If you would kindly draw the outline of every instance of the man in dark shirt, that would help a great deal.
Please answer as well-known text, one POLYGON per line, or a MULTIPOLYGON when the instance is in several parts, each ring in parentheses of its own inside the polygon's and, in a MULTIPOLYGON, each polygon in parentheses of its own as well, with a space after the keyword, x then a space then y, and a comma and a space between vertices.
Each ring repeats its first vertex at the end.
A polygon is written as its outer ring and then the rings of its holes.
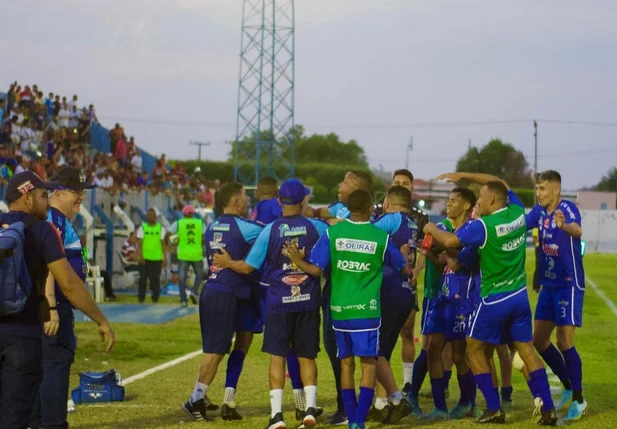
POLYGON ((55 187, 54 183, 45 183, 34 172, 26 171, 13 176, 7 185, 6 198, 10 211, 0 215, 0 225, 9 225, 16 222, 23 222, 25 226, 24 255, 32 285, 32 292, 21 312, 0 317, 0 408, 0 428, 5 429, 27 429, 42 378, 42 350, 43 322, 48 321, 51 308, 45 298, 44 289, 48 272, 52 273, 67 299, 96 323, 101 337, 109 336, 108 352, 114 347, 115 335, 107 320, 67 261, 58 232, 50 223, 46 222, 48 205, 47 189, 55 187))

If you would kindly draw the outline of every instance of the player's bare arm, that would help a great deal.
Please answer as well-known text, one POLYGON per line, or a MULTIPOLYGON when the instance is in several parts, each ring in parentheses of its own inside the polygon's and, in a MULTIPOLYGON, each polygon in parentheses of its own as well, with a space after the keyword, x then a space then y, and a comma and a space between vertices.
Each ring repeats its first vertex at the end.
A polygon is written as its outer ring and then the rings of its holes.
POLYGON ((228 252, 224 249, 219 249, 219 253, 213 254, 213 263, 217 266, 224 269, 230 269, 235 272, 241 274, 249 274, 253 272, 254 268, 249 265, 243 260, 238 261, 232 260, 228 252))
POLYGON ((296 243, 291 243, 289 242, 284 245, 283 250, 284 253, 290 260, 293 263, 300 269, 306 273, 313 276, 317 277, 321 277, 323 275, 323 271, 318 267, 304 260, 303 254, 297 246, 296 243))
POLYGON ((565 216, 562 210, 558 209, 555 212, 554 217, 555 223, 558 228, 562 230, 567 234, 575 238, 578 238, 582 236, 582 230, 581 226, 577 223, 573 222, 568 224, 566 223, 565 216))
POLYGON ((507 182, 500 178, 496 176, 489 174, 479 173, 457 172, 453 172, 451 173, 445 173, 440 175, 435 178, 438 180, 445 180, 451 182, 456 182, 462 180, 466 180, 482 185, 492 181, 501 181, 509 190, 510 188, 507 182))
POLYGON ((438 228, 436 224, 430 222, 425 225, 423 230, 425 234, 431 235, 437 241, 443 245, 447 248, 456 248, 461 246, 460 241, 456 234, 444 231, 438 228))

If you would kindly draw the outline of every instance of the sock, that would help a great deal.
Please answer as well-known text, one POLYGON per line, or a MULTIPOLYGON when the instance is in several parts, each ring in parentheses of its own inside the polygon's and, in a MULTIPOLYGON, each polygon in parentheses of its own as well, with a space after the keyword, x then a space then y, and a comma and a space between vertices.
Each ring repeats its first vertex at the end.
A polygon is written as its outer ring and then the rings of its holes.
POLYGON ((425 378, 428 371, 427 362, 427 354, 425 350, 421 350, 421 352, 418 357, 414 363, 413 368, 413 375, 412 377, 410 394, 415 397, 417 397, 425 378))
POLYGON ((226 379, 225 387, 231 387, 237 389, 238 382, 240 375, 242 371, 245 355, 242 351, 238 350, 233 350, 230 354, 227 362, 226 379))
POLYGON ((540 397, 540 396, 535 386, 535 381, 534 379, 530 379, 527 383, 530 391, 534 399, 540 397))
POLYGON ((445 387, 446 383, 444 378, 433 379, 432 377, 430 380, 432 393, 434 404, 436 409, 447 412, 447 409, 445 395, 445 387))
POLYGON ((447 390, 449 389, 449 385, 452 374, 452 371, 450 371, 444 370, 444 380, 445 384, 444 385, 444 389, 447 390))
POLYGON ((270 391, 271 413, 271 419, 277 414, 282 412, 283 389, 275 389, 270 391))
POLYGON ((193 392, 191 396, 191 403, 194 403, 204 399, 207 394, 208 388, 209 386, 198 381, 197 382, 193 392))
POLYGON ((470 404, 472 408, 476 408, 476 402, 477 388, 475 379, 471 370, 470 369, 466 375, 468 378, 467 386, 469 390, 468 389, 468 393, 470 400, 470 404))
POLYGON ((223 402, 228 405, 232 408, 235 408, 236 404, 235 399, 236 388, 235 390, 233 387, 226 387, 224 393, 224 400, 223 402))
POLYGON ((370 407, 373 402, 374 395, 375 393, 374 389, 365 387, 360 387, 360 392, 358 400, 358 406, 357 406, 355 422, 359 428, 365 428, 365 423, 370 407))
POLYGON ((475 383, 470 369, 466 374, 461 375, 457 375, 458 382, 460 391, 460 395, 459 404, 464 405, 470 405, 472 392, 471 391, 472 388, 475 389, 475 383))
POLYGON ((388 398, 383 398, 377 397, 375 401, 374 407, 378 410, 383 410, 388 404, 388 398))
POLYGON ((295 406, 296 409, 305 410, 306 406, 305 388, 297 389, 294 388, 293 390, 295 406))
POLYGON ((407 383, 411 384, 412 376, 413 372, 414 364, 413 362, 409 363, 407 362, 403 362, 403 385, 404 387, 407 383))
POLYGON ((552 409, 554 406, 550 392, 550 388, 545 368, 541 368, 529 374, 531 380, 533 380, 534 388, 542 399, 543 403, 542 409, 545 411, 552 409))
POLYGON ((398 406, 404 398, 401 392, 399 391, 397 391, 388 396, 393 405, 398 406))
POLYGON ((287 367, 293 389, 303 389, 303 384, 301 379, 299 362, 294 352, 290 350, 287 356, 287 367))
POLYGON ((549 347, 543 352, 540 355, 552 371, 560 380, 566 390, 572 390, 571 382, 568 370, 566 367, 566 363, 564 360, 565 356, 563 356, 555 346, 551 343, 549 347))
POLYGON ((306 401, 306 405, 304 409, 305 411, 309 408, 317 408, 317 386, 306 386, 305 385, 304 390, 306 401))
POLYGON ((483 374, 479 374, 474 376, 474 378, 478 387, 483 394, 486 400, 487 410, 492 411, 498 411, 500 408, 500 403, 499 396, 496 392, 492 384, 491 373, 485 373, 483 374))
POLYGON ((582 361, 575 347, 573 347, 563 352, 563 355, 567 369, 573 392, 573 399, 580 403, 583 403, 582 388, 582 361))
POLYGON ((348 421, 348 425, 351 427, 352 424, 356 422, 356 413, 358 404, 354 389, 342 389, 341 392, 342 397, 345 411, 348 421))
POLYGON ((500 394, 502 401, 507 402, 512 402, 512 398, 511 398, 513 390, 512 386, 508 387, 502 387, 500 391, 500 394))

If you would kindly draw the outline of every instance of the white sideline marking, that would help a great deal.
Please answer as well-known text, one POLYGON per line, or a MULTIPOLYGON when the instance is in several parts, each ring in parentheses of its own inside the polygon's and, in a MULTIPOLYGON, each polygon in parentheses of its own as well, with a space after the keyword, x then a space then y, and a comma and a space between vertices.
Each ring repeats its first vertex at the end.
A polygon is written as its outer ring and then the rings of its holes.
POLYGON ((122 381, 123 386, 142 379, 150 375, 168 368, 172 367, 185 361, 193 358, 203 353, 201 349, 185 355, 170 361, 149 369, 143 372, 127 378, 122 381))
POLYGON ((606 304, 612 311, 615 315, 616 317, 617 315, 617 307, 604 293, 589 277, 585 276, 585 278, 587 282, 597 294, 606 304))

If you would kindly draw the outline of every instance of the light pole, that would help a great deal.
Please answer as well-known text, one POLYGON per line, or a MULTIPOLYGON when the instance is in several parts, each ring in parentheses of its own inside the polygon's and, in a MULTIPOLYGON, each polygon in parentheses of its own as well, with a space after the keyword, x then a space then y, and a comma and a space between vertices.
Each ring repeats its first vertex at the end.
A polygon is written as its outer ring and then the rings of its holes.
POLYGON ((208 142, 190 141, 189 144, 192 145, 198 146, 198 160, 201 161, 201 154, 202 146, 208 146, 212 143, 208 142))
MULTIPOLYGON (((537 121, 535 120, 533 121, 534 131, 534 175, 533 179, 534 187, 536 182, 537 178, 538 170, 537 171, 538 145, 538 128, 537 121)), ((537 204, 537 195, 534 188, 534 200, 534 204, 537 204)))

